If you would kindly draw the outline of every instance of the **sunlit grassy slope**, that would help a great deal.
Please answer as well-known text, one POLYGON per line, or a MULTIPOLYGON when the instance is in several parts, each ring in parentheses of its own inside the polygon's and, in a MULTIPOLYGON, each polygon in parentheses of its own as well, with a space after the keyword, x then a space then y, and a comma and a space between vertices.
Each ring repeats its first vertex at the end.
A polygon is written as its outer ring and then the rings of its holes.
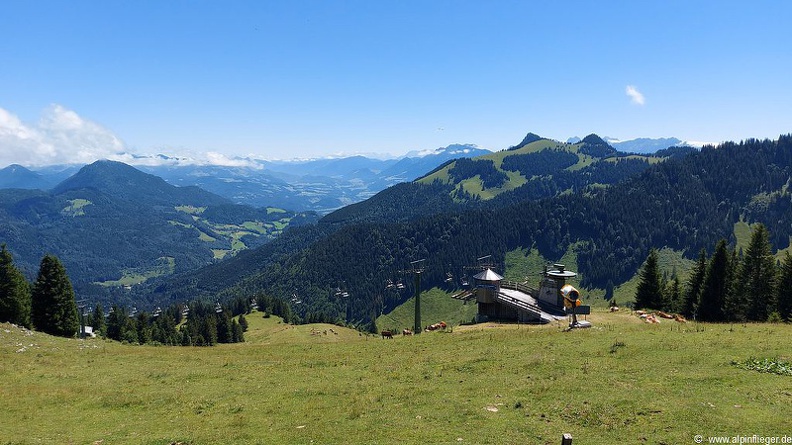
POLYGON ((651 326, 626 313, 595 312, 590 318, 595 328, 564 333, 560 325, 537 326, 488 324, 455 327, 452 333, 432 332, 386 340, 331 325, 289 326, 255 312, 247 317, 250 324, 246 343, 208 348, 130 346, 102 340, 61 339, 0 323, 0 443, 5 444, 336 444, 459 444, 558 444, 563 433, 572 433, 576 443, 597 444, 630 443, 692 443, 693 435, 740 434, 777 435, 788 433, 789 406, 792 402, 791 377, 742 370, 730 363, 752 357, 789 359, 790 324, 713 325, 663 323, 651 326))
MULTIPOLYGON (((466 303, 462 301, 451 298, 452 293, 448 293, 436 288, 423 293, 421 297, 421 322, 422 328, 426 326, 444 321, 451 326, 472 322, 477 312, 475 301, 466 303)), ((387 329, 399 332, 406 328, 413 329, 415 316, 415 301, 414 297, 389 313, 378 317, 376 324, 379 329, 387 329)))
MULTIPOLYGON (((463 190, 484 200, 488 200, 502 193, 516 189, 530 180, 516 171, 502 170, 501 166, 505 157, 516 155, 535 153, 548 149, 567 151, 578 155, 578 162, 566 169, 572 171, 579 170, 599 161, 610 162, 615 162, 616 158, 596 159, 591 156, 581 152, 582 143, 571 144, 547 139, 540 139, 517 149, 503 150, 475 158, 477 160, 488 160, 493 162, 495 168, 500 170, 508 176, 508 180, 500 187, 485 188, 479 175, 462 180, 455 184, 455 189, 463 190)), ((449 172, 456 166, 454 161, 447 165, 416 181, 428 184, 437 181, 444 183, 450 183, 454 182, 449 172)), ((625 157, 632 159, 643 159, 650 163, 662 162, 662 158, 656 158, 651 156, 634 155, 625 157)))

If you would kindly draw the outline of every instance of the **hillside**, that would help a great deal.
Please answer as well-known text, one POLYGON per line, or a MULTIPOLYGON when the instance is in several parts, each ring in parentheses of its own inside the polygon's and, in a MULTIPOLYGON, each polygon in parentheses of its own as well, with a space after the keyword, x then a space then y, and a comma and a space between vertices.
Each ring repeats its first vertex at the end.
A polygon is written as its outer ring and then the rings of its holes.
POLYGON ((173 206, 178 205, 191 205, 196 207, 212 205, 223 205, 230 204, 229 200, 203 190, 197 187, 177 187, 169 186, 163 179, 156 176, 144 173, 128 165, 119 162, 107 161, 98 161, 82 168, 75 174, 55 186, 52 190, 53 195, 61 195, 70 191, 81 190, 95 190, 119 200, 140 204, 173 206))
POLYGON ((143 282, 150 278, 199 268, 245 249, 260 246, 280 234, 286 227, 311 222, 314 216, 275 209, 258 209, 233 204, 228 200, 195 187, 175 187, 158 178, 118 162, 100 161, 85 167, 47 192, 13 189, 0 190, 0 242, 6 243, 16 262, 31 280, 35 277, 40 259, 47 253, 56 254, 64 264, 81 298, 105 300, 127 300, 119 289, 143 282))
POLYGON ((617 151, 593 133, 574 145, 547 139, 530 132, 521 143, 506 150, 472 159, 461 159, 447 164, 417 181, 424 184, 438 182, 452 186, 451 195, 458 200, 488 200, 507 193, 510 200, 539 199, 558 195, 569 191, 578 192, 586 188, 613 184, 641 172, 654 163, 662 161, 666 157, 649 155, 628 155, 617 151))
POLYGON ((10 188, 25 189, 40 189, 44 190, 49 188, 53 185, 47 178, 40 174, 17 164, 13 164, 1 169, 0 170, 0 189, 10 188))
MULTIPOLYGON (((646 165, 643 172, 608 185, 590 184, 542 199, 528 199, 519 193, 519 187, 486 201, 474 200, 437 207, 422 215, 411 210, 423 203, 403 198, 393 189, 377 197, 392 195, 380 207, 375 204, 378 198, 358 205, 360 215, 373 212, 377 218, 355 217, 351 211, 342 220, 331 214, 320 223, 320 227, 335 226, 326 234, 265 268, 253 269, 238 265, 248 273, 241 281, 218 294, 227 296, 263 292, 301 302, 295 308, 301 315, 320 314, 330 320, 347 318, 350 322, 367 325, 379 314, 398 306, 412 295, 411 283, 406 279, 404 289, 397 292, 386 289, 385 282, 407 277, 399 273, 414 259, 427 258, 428 269, 423 275, 423 288, 453 289, 466 265, 474 265, 477 257, 490 254, 497 264, 503 264, 506 253, 519 249, 535 248, 544 257, 555 261, 573 250, 583 288, 604 288, 609 281, 617 285, 630 279, 644 261, 650 248, 668 247, 693 258, 701 248, 711 249, 720 238, 731 239, 736 221, 763 222, 769 227, 775 249, 787 248, 792 229, 782 222, 792 220, 792 202, 789 198, 788 183, 792 166, 792 138, 784 135, 775 141, 748 141, 724 144, 646 165), (335 298, 333 289, 343 286, 351 297, 347 300, 335 298), (413 216, 408 219, 392 217, 402 211, 413 216), (445 282, 448 272, 457 277, 453 282, 445 282)), ((216 297, 217 293, 205 291, 211 287, 196 274, 189 281, 192 294, 216 297)), ((492 157, 529 150, 540 153, 550 141, 535 141, 517 150, 489 155, 483 160, 495 162, 492 157)), ((593 159, 598 149, 607 152, 607 146, 570 147, 593 159)), ((166 285, 156 297, 168 301, 170 291, 166 285)), ((447 187, 439 181, 422 187, 447 187)), ((405 189, 411 193, 423 186, 417 184, 405 189)), ((290 243, 288 234, 276 242, 290 243)), ((596 162, 606 166, 609 161, 596 162)))
POLYGON ((572 433, 575 443, 598 444, 629 443, 690 443, 695 434, 714 435, 756 434, 770 436, 783 435, 790 401, 789 376, 743 369, 750 358, 788 364, 790 324, 715 325, 694 323, 649 325, 628 314, 593 313, 590 318, 598 328, 564 333, 559 326, 480 325, 387 340, 327 324, 291 326, 250 313, 247 342, 206 348, 126 345, 111 341, 62 339, 0 323, 0 409, 3 413, 0 435, 6 443, 78 444, 229 444, 285 443, 412 444, 443 443, 482 444, 527 443, 558 445, 562 433, 572 433))

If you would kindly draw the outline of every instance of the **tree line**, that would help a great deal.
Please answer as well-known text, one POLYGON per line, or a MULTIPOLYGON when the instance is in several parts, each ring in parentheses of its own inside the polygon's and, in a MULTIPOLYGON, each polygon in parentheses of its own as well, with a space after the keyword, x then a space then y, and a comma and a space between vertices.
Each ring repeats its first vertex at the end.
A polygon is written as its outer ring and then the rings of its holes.
POLYGON ((787 250, 781 262, 776 260, 772 252, 769 232, 763 224, 756 224, 747 249, 743 252, 733 247, 729 248, 726 240, 722 239, 718 242, 711 257, 702 249, 686 283, 681 283, 676 275, 669 279, 660 273, 657 252, 651 249, 639 275, 640 279, 635 298, 635 308, 655 309, 678 313, 697 320, 711 322, 746 321, 792 321, 792 256, 787 250))
POLYGON ((153 312, 131 312, 122 306, 114 305, 106 316, 102 312, 101 305, 97 305, 90 320, 99 334, 107 338, 133 344, 157 344, 175 346, 212 346, 218 344, 244 342, 244 333, 248 328, 247 317, 256 309, 266 318, 275 315, 281 317, 287 323, 298 321, 288 304, 283 301, 264 294, 258 294, 251 298, 239 297, 231 298, 222 303, 212 303, 207 300, 197 300, 183 304, 172 304, 163 310, 158 309, 153 312))
POLYGON ((184 304, 172 304, 164 310, 158 309, 152 312, 132 310, 115 303, 106 314, 100 302, 90 313, 79 313, 86 305, 78 306, 73 287, 64 267, 55 255, 46 255, 42 260, 36 281, 31 285, 14 263, 13 257, 3 243, 0 247, 0 322, 8 322, 49 334, 69 338, 78 335, 83 326, 91 326, 95 334, 110 339, 133 344, 151 344, 193 346, 210 346, 220 343, 230 343, 243 342, 248 325, 245 315, 258 308, 267 317, 274 315, 282 317, 287 324, 298 320, 288 303, 261 293, 250 298, 242 297, 229 298, 222 304, 199 300, 184 304))
POLYGON ((0 247, 0 321, 5 321, 53 335, 68 337, 75 336, 79 327, 78 310, 72 285, 62 264, 55 255, 47 255, 42 258, 36 280, 31 286, 22 273, 14 264, 12 256, 4 243, 0 247))

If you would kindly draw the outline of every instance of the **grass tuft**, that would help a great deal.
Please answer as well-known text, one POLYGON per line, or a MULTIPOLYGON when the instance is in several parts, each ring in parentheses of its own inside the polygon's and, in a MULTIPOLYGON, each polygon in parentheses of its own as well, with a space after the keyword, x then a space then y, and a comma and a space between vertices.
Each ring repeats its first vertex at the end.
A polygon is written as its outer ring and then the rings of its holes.
POLYGON ((776 359, 771 359, 767 358, 761 359, 753 357, 741 362, 733 361, 730 363, 740 369, 759 371, 758 372, 774 374, 786 376, 792 376, 792 363, 776 359))

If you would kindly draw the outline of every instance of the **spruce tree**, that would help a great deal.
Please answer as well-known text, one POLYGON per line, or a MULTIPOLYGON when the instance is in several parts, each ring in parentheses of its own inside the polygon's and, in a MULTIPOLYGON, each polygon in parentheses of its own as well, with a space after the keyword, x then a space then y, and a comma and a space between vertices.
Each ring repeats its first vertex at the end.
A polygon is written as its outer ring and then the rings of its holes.
POLYGON ((138 342, 141 344, 145 344, 151 342, 151 333, 150 318, 147 312, 141 311, 137 316, 135 324, 138 342))
POLYGON ((58 258, 53 255, 46 255, 41 262, 37 279, 33 286, 32 297, 32 323, 37 330, 58 336, 69 337, 74 336, 79 328, 78 312, 73 288, 64 268, 58 258))
POLYGON ((636 292, 635 303, 635 308, 652 309, 662 309, 662 289, 661 276, 659 270, 657 252, 653 247, 649 252, 640 274, 640 281, 636 292))
POLYGON ((232 325, 230 317, 228 314, 228 311, 225 310, 217 314, 216 328, 217 332, 217 343, 230 343, 234 342, 233 335, 232 325))
POLYGON ((248 330, 248 322, 245 317, 244 314, 241 314, 238 319, 238 322, 244 333, 245 332, 248 330))
POLYGON ((777 273, 776 264, 771 248, 768 231, 763 224, 757 224, 752 234, 751 240, 745 254, 739 276, 740 284, 739 297, 746 309, 746 319, 754 321, 766 321, 775 306, 775 285, 777 273))
POLYGON ((123 331, 125 327, 125 321, 127 317, 126 311, 117 305, 113 305, 110 310, 107 320, 106 329, 106 337, 113 340, 120 341, 122 340, 123 331))
POLYGON ((613 298, 614 294, 614 288, 615 286, 612 280, 613 279, 608 279, 605 288, 605 292, 604 299, 608 301, 609 301, 613 298))
POLYGON ((91 320, 93 330, 96 335, 103 335, 105 326, 105 319, 102 305, 99 302, 95 307, 91 320))
POLYGON ((782 319, 792 323, 792 255, 787 251, 784 257, 781 267, 781 271, 777 289, 776 300, 777 310, 782 319))
POLYGON ((233 339, 232 341, 236 343, 239 342, 244 342, 244 330, 241 325, 237 320, 232 320, 232 330, 233 334, 232 335, 233 339))
POLYGON ((680 303, 679 312, 686 317, 695 317, 696 313, 697 305, 706 273, 707 263, 706 251, 702 248, 700 251, 698 259, 690 274, 685 291, 682 295, 682 300, 680 303))
POLYGON ((31 303, 30 286, 21 271, 14 266, 12 255, 7 249, 5 244, 0 245, 0 322, 6 321, 29 328, 31 327, 31 303))
POLYGON ((666 295, 666 299, 664 305, 664 310, 672 312, 680 312, 679 309, 682 297, 681 294, 681 284, 678 276, 674 276, 669 287, 668 287, 666 295))
POLYGON ((705 278, 702 287, 697 312, 699 320, 704 321, 716 322, 725 320, 725 313, 724 308, 727 297, 731 293, 728 285, 731 281, 729 275, 729 263, 730 257, 725 240, 721 239, 718 243, 715 251, 708 265, 705 278))

